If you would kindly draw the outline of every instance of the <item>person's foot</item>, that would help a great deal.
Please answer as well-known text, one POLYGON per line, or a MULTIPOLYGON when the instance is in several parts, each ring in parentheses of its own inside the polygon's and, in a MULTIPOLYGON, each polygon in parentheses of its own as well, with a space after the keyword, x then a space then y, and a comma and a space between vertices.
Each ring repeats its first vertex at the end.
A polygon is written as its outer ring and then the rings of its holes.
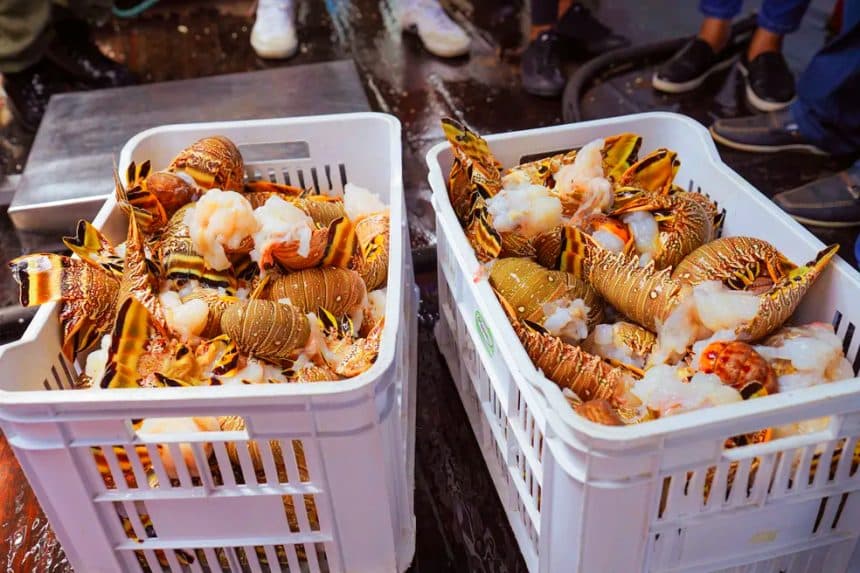
POLYGON ((35 131, 38 127, 49 101, 52 95, 73 89, 73 78, 69 77, 66 73, 47 60, 43 60, 20 72, 3 74, 3 87, 7 95, 7 100, 14 115, 26 130, 35 131))
POLYGON ((746 80, 746 97, 751 106, 760 111, 776 111, 787 107, 795 97, 795 80, 784 58, 780 52, 763 52, 748 62, 743 57, 738 64, 738 68, 746 80))
POLYGON ((652 78, 652 84, 655 89, 668 93, 684 93, 695 89, 702 85, 710 75, 728 67, 732 64, 734 56, 727 48, 717 52, 705 41, 696 36, 655 72, 652 78))
POLYGON ((91 40, 89 28, 85 22, 75 19, 61 19, 55 26, 56 36, 47 49, 45 57, 63 71, 89 86, 96 88, 106 88, 133 85, 137 83, 137 77, 123 65, 105 56, 91 40))
POLYGON ((295 9, 293 0, 258 0, 255 22, 251 32, 250 43, 258 56, 267 59, 284 59, 292 57, 298 51, 298 43, 294 20, 295 9))
POLYGON ((778 194, 773 197, 774 202, 800 222, 807 224, 834 228, 860 226, 860 161, 846 170, 836 174, 778 194))
POLYGON ((521 72, 522 84, 525 91, 531 94, 546 97, 555 97, 561 94, 565 85, 565 79, 561 70, 561 61, 559 53, 559 42, 558 35, 552 31, 547 31, 540 34, 536 39, 532 41, 523 53, 521 59, 521 72))
POLYGON ((628 46, 630 42, 624 37, 614 33, 611 29, 601 22, 584 6, 578 2, 574 2, 561 17, 556 25, 556 29, 567 51, 574 57, 580 57, 591 58, 613 50, 628 46))
POLYGON ((449 58, 461 56, 468 54, 470 47, 470 37, 443 9, 437 0, 401 0, 399 19, 402 30, 417 34, 425 48, 432 54, 438 57, 449 58))
POLYGON ((732 148, 752 152, 773 152, 789 150, 802 151, 826 156, 827 152, 819 148, 803 136, 789 109, 779 111, 745 117, 721 119, 714 122, 710 128, 711 135, 717 142, 732 148))

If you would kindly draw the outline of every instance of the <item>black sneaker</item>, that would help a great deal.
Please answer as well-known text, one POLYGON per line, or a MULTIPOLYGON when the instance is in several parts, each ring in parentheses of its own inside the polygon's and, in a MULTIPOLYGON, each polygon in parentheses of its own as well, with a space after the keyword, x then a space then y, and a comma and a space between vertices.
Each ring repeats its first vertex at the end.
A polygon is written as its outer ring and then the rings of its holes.
POLYGON ((746 97, 751 106, 760 111, 776 111, 787 107, 793 100, 795 96, 795 80, 782 54, 778 52, 764 52, 748 63, 744 57, 738 62, 738 68, 746 79, 746 97))
POLYGON ((613 50, 628 46, 630 42, 624 37, 614 33, 611 29, 601 22, 584 6, 578 2, 574 2, 570 7, 561 17, 557 23, 556 28, 566 52, 572 57, 589 59, 613 50))
POLYGON ((696 37, 689 42, 677 53, 657 70, 652 77, 652 84, 655 89, 669 93, 682 93, 690 91, 700 86, 710 75, 731 65, 735 55, 725 48, 717 54, 706 41, 696 37))
POLYGON ((521 62, 521 74, 523 87, 525 91, 531 94, 546 97, 555 97, 561 94, 565 85, 565 79, 560 69, 559 39, 557 34, 551 30, 541 34, 531 42, 522 55, 521 62))
POLYGON ((835 228, 860 226, 860 161, 846 170, 829 177, 811 182, 800 187, 777 194, 773 198, 774 202, 800 222, 807 224, 835 228))
POLYGON ((711 135, 718 142, 731 148, 753 152, 773 152, 789 150, 803 151, 815 154, 827 155, 827 153, 807 140, 801 133, 789 110, 779 111, 745 117, 722 119, 715 121, 710 128, 711 135))
POLYGON ((55 24, 55 37, 47 49, 46 58, 63 70, 88 86, 95 88, 106 88, 133 85, 137 83, 137 77, 121 64, 105 56, 91 40, 89 27, 84 21, 72 18, 64 18, 55 24))

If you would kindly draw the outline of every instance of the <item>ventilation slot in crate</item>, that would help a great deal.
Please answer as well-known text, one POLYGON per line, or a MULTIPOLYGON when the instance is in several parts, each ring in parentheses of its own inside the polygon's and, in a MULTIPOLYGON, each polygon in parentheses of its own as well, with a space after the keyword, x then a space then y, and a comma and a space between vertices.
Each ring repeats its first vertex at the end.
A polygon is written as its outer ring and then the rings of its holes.
POLYGON ((660 499, 657 509, 657 521, 665 521, 707 512, 723 511, 730 508, 755 504, 764 494, 769 482, 767 473, 772 465, 775 454, 765 456, 749 458, 734 461, 728 461, 707 467, 677 472, 664 478, 660 499))
POLYGON ((336 165, 327 164, 320 166, 306 165, 302 166, 284 165, 265 166, 267 165, 250 166, 246 167, 246 178, 248 182, 265 181, 297 187, 315 194, 334 195, 342 194, 345 186, 348 181, 346 167, 342 162, 336 165))
POLYGON ((156 491, 174 488, 216 490, 221 487, 231 489, 240 486, 269 486, 306 485, 311 482, 311 462, 301 440, 218 440, 225 433, 211 432, 211 440, 188 442, 134 443, 76 447, 83 454, 84 462, 91 470, 95 483, 102 483, 106 492, 156 491))
POLYGON ((330 571, 324 543, 305 543, 300 545, 283 544, 230 547, 213 547, 182 549, 137 549, 133 551, 141 571, 145 573, 169 572, 174 573, 293 573, 326 573, 330 571))
POLYGON ((828 486, 842 484, 856 476, 860 454, 857 436, 827 441, 779 453, 779 460, 775 467, 768 496, 775 498, 812 491, 828 486))
POLYGON ((59 390, 72 389, 78 387, 77 376, 72 373, 76 370, 69 364, 61 352, 59 353, 55 362, 51 367, 51 376, 44 379, 42 383, 45 390, 59 390))

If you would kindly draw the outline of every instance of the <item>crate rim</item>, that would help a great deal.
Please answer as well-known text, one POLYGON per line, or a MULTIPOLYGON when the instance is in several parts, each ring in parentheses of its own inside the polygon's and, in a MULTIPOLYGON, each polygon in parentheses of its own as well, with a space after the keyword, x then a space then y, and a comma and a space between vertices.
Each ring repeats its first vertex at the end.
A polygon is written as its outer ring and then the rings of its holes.
MULTIPOLYGON (((41 416, 19 416, 6 411, 7 407, 29 406, 49 408, 52 416, 57 415, 57 407, 67 405, 82 413, 95 406, 112 406, 114 411, 105 411, 106 415, 137 410, 145 403, 167 407, 220 407, 224 401, 231 400, 228 410, 238 410, 258 404, 271 404, 272 399, 346 402, 377 393, 376 382, 384 381, 383 373, 393 367, 401 320, 400 309, 393 297, 386 295, 386 321, 377 359, 367 371, 346 380, 304 384, 244 385, 233 388, 229 386, 205 386, 185 388, 160 388, 158 393, 146 388, 122 389, 118 392, 79 392, 36 390, 11 391, 0 389, 0 419, 25 423, 29 420, 35 423, 43 421, 41 416)), ((387 124, 391 145, 389 188, 390 232, 392 237, 405 223, 402 169, 401 122, 394 115, 378 112, 355 112, 351 113, 247 120, 176 123, 149 128, 138 133, 127 141, 120 152, 119 171, 124 172, 133 150, 142 140, 153 135, 222 128, 226 126, 252 128, 276 125, 281 126, 343 122, 353 119, 373 119, 387 124)), ((33 343, 37 335, 53 319, 58 302, 41 305, 21 339, 0 346, 0 364, 9 349, 33 343)), ((99 229, 116 207, 115 197, 111 192, 92 222, 99 229)), ((401 252, 397 254, 396 265, 389 265, 389 282, 395 268, 406 269, 401 252)), ((401 298, 407 295, 400 287, 401 298)))
MULTIPOLYGON (((750 427, 765 426, 768 419, 802 410, 802 419, 811 418, 820 410, 820 415, 837 414, 860 408, 860 376, 840 381, 768 396, 762 399, 718 407, 700 409, 635 425, 615 427, 595 423, 577 415, 569 408, 560 388, 533 366, 507 320, 499 321, 501 308, 496 300, 488 301, 476 295, 478 305, 491 323, 495 332, 501 332, 500 342, 505 348, 504 355, 512 358, 504 362, 520 389, 532 390, 546 413, 547 428, 556 432, 568 446, 581 443, 578 435, 584 435, 590 441, 576 449, 602 448, 616 451, 637 449, 658 440, 673 439, 681 435, 709 434, 714 427, 728 425, 731 421, 746 422, 750 427), (526 358, 527 372, 520 368, 518 355, 526 358)), ((577 128, 597 127, 610 129, 614 126, 641 119, 663 119, 681 122, 695 132, 710 162, 725 172, 769 213, 785 222, 811 247, 820 250, 825 245, 798 222, 780 210, 765 196, 721 160, 716 145, 707 129, 699 122, 683 114, 659 111, 623 115, 610 118, 484 135, 481 136, 489 142, 568 131, 577 128)), ((429 148, 425 158, 429 168, 428 179, 433 191, 432 202, 437 215, 445 226, 455 225, 460 234, 448 244, 459 260, 456 264, 476 270, 480 264, 465 237, 448 198, 446 178, 442 173, 439 156, 451 148, 446 140, 429 148)), ((860 273, 837 255, 831 262, 828 272, 840 272, 860 293, 860 273)), ((791 443, 792 447, 821 440, 821 433, 784 437, 770 442, 791 443)), ((489 289, 488 282, 484 280, 475 283, 479 290, 489 289)), ((836 439, 840 430, 832 425, 826 430, 836 439)), ((732 451, 756 451, 757 446, 753 444, 732 451)))

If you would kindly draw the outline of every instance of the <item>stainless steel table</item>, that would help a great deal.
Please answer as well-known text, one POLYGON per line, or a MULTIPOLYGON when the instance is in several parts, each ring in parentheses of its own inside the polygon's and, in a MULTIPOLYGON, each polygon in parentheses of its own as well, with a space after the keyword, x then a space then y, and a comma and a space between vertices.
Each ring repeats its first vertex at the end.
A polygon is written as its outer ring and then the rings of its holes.
POLYGON ((9 215, 18 230, 45 232, 69 232, 79 218, 91 219, 112 189, 111 173, 114 158, 127 140, 140 131, 164 124, 293 116, 366 111, 370 108, 355 66, 350 59, 259 71, 112 89, 62 94, 52 98, 37 134, 28 160, 9 208, 9 215))

